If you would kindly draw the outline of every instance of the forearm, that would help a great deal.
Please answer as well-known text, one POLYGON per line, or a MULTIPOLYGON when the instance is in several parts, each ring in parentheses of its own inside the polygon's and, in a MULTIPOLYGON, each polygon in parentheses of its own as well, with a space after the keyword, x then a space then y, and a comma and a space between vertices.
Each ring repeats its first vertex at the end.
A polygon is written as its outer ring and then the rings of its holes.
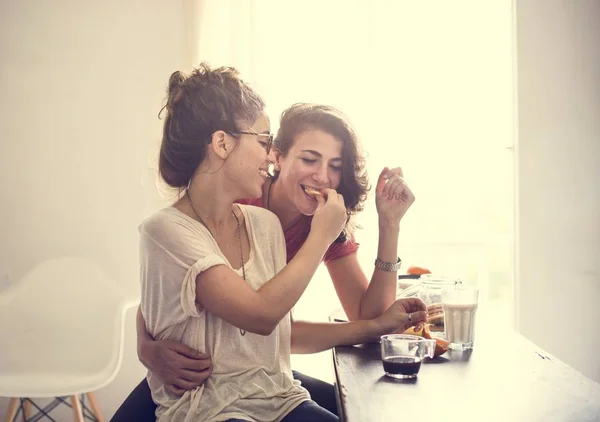
MULTIPOLYGON (((384 271, 375 267, 368 287, 361 300, 359 317, 361 320, 372 319, 381 315, 396 300, 397 272, 384 271)), ((396 263, 398 255, 399 223, 388 223, 379 221, 379 238, 377 256, 380 260, 388 262, 396 263)))
POLYGON ((139 306, 136 318, 137 344, 137 350, 138 358, 143 365, 150 370, 146 357, 145 351, 147 343, 154 340, 151 335, 147 332, 145 321, 141 310, 141 306, 139 306))
POLYGON ((294 258, 278 273, 256 290, 252 288, 235 272, 223 265, 216 265, 200 273, 196 278, 196 301, 200 306, 216 316, 241 329, 261 335, 269 335, 300 298, 321 261, 323 255, 328 247, 327 238, 311 233, 294 258))
POLYGON ((328 246, 315 236, 309 236, 305 243, 292 260, 273 278, 256 291, 261 298, 265 310, 270 310, 270 316, 275 325, 290 311, 300 298, 312 278, 328 246))
POLYGON ((338 346, 346 346, 378 340, 383 330, 375 320, 363 320, 354 322, 342 323, 331 323, 299 321, 293 321, 291 331, 291 345, 292 353, 299 354, 317 353, 338 346))

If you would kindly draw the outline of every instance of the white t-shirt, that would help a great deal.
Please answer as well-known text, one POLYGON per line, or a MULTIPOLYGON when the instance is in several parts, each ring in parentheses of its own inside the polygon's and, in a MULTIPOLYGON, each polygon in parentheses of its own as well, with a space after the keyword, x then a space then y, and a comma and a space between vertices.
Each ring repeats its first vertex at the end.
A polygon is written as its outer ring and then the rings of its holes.
MULTIPOLYGON (((140 225, 140 258, 142 293, 141 307, 148 331, 156 339, 169 339, 182 342, 193 349, 210 354, 213 364, 213 372, 203 385, 178 397, 171 395, 156 375, 149 371, 147 376, 154 401, 159 405, 156 412, 158 421, 188 422, 219 421, 236 418, 252 421, 279 421, 302 402, 310 399, 308 392, 293 378, 290 364, 291 342, 291 322, 289 312, 268 337, 248 332, 243 337, 239 329, 205 310, 196 301, 195 281, 198 274, 216 265, 232 267, 205 226, 172 207, 157 211, 140 225)), ((258 207, 238 205, 243 213, 251 248, 245 267, 247 282, 255 291, 285 267, 285 241, 279 219, 269 211, 258 207)), ((233 271, 242 277, 242 268, 233 271)))

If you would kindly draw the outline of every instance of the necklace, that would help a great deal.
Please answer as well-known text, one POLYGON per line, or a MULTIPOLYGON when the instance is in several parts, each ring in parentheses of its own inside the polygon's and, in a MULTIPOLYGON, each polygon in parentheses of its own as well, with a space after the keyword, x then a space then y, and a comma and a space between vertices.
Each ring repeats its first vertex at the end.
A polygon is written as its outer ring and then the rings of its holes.
MULTIPOLYGON (((245 262, 244 263, 243 248, 241 232, 241 227, 240 222, 238 217, 232 209, 232 214, 236 220, 238 237, 239 241, 241 262, 242 264, 242 272, 244 281, 246 281, 245 262)), ((208 226, 204 221, 196 209, 193 203, 189 194, 189 190, 186 190, 186 196, 190 205, 200 222, 204 225, 216 242, 216 238, 208 226)), ((246 331, 239 328, 240 334, 245 337, 246 331)))

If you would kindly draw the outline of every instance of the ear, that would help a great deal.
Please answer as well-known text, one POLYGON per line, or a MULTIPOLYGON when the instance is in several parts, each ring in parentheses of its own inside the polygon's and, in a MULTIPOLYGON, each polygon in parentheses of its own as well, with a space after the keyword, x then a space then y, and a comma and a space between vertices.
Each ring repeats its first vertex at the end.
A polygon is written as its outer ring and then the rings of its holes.
POLYGON ((213 133, 211 137, 211 142, 209 146, 211 147, 214 153, 222 159, 225 160, 232 151, 233 149, 233 145, 231 141, 231 137, 227 135, 227 133, 221 130, 218 130, 213 133))

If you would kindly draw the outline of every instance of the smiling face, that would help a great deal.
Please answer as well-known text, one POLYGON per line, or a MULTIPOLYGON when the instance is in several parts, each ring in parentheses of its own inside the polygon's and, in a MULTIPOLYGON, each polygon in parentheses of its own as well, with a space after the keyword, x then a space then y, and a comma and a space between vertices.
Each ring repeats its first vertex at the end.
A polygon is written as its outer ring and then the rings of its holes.
POLYGON ((342 159, 343 143, 332 135, 319 129, 311 129, 299 133, 294 139, 293 144, 285 156, 279 155, 279 161, 280 171, 277 179, 287 197, 302 214, 310 216, 316 211, 317 203, 315 197, 306 193, 305 188, 320 190, 327 188, 336 189, 340 186, 342 171, 342 159))

